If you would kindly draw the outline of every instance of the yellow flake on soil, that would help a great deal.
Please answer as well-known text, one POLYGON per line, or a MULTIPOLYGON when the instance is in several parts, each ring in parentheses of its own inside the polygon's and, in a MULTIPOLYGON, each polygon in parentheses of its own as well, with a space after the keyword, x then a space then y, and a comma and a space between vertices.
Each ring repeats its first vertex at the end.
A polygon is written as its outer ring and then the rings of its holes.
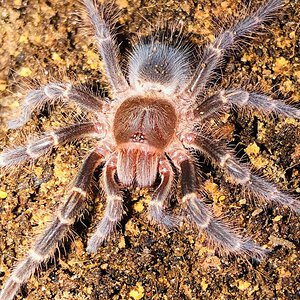
POLYGON ((251 159, 251 162, 257 169, 265 167, 268 163, 269 163, 267 159, 265 159, 262 157, 258 157, 254 159, 251 159))
POLYGON ((292 31, 289 33, 289 37, 292 39, 295 39, 296 37, 296 31, 292 31))
POLYGON ((16 6, 20 6, 22 4, 22 0, 14 0, 14 5, 16 6))
POLYGON ((214 202, 223 201, 225 200, 225 196, 219 190, 219 189, 218 185, 213 182, 214 181, 208 180, 205 183, 205 190, 209 193, 210 193, 214 201, 214 202))
POLYGON ((140 234, 140 230, 137 225, 133 222, 131 221, 133 220, 129 220, 125 226, 125 234, 128 236, 132 236, 130 235, 137 236, 140 234))
POLYGON ((281 37, 277 39, 276 42, 276 43, 278 47, 283 49, 291 47, 292 42, 293 41, 285 38, 285 37, 281 37))
POLYGON ((246 62, 251 61, 251 60, 253 56, 253 54, 245 53, 244 54, 241 59, 242 62, 246 62))
POLYGON ((240 205, 246 205, 247 201, 245 198, 243 198, 239 201, 240 205))
POLYGON ((223 9, 227 9, 230 5, 231 4, 226 1, 222 1, 224 2, 221 2, 221 6, 223 9))
POLYGON ((33 35, 35 36, 31 37, 32 42, 36 44, 40 44, 42 41, 41 36, 37 35, 33 35))
POLYGON ((200 285, 201 285, 202 289, 202 290, 206 291, 207 287, 208 287, 208 283, 207 283, 205 278, 202 278, 200 285))
POLYGON ((280 277, 282 278, 286 277, 290 277, 291 276, 291 272, 287 270, 283 267, 279 268, 277 268, 277 270, 279 274, 280 277))
MULTIPOLYGON (((216 256, 206 256, 208 257, 204 260, 203 267, 206 268, 217 268, 219 269, 221 265, 221 263, 220 258, 219 258, 216 256)), ((208 249, 208 251, 213 251, 212 249, 208 249)))
POLYGON ((0 265, 0 272, 4 272, 6 276, 9 276, 10 275, 10 271, 11 271, 4 263, 0 265))
POLYGON ((121 249, 125 248, 126 246, 124 235, 123 237, 122 235, 118 244, 118 247, 121 249))
POLYGON ((130 291, 129 296, 135 300, 138 300, 143 298, 144 296, 144 289, 141 282, 137 282, 136 287, 134 289, 130 291))
POLYGON ((144 206, 142 202, 140 201, 138 201, 138 202, 134 204, 133 208, 136 212, 140 213, 144 210, 144 206))
POLYGON ((0 199, 5 199, 7 197, 7 193, 4 191, 0 190, 0 199))
POLYGON ((273 217, 273 222, 277 222, 281 220, 283 218, 281 217, 283 216, 280 215, 276 216, 274 219, 273 217))
POLYGON ((41 226, 52 220, 52 216, 46 213, 45 210, 41 209, 41 210, 35 212, 32 216, 32 220, 39 226, 41 226))
POLYGON ((5 91, 7 87, 7 82, 4 80, 0 80, 0 91, 5 91))
POLYGON ((284 119, 283 122, 284 124, 289 125, 293 125, 298 126, 298 120, 292 118, 288 118, 288 117, 284 119))
POLYGON ((221 195, 218 199, 218 201, 222 202, 223 201, 227 198, 223 195, 221 195))
POLYGON ((43 168, 39 167, 36 167, 34 170, 35 175, 38 177, 40 177, 41 176, 43 172, 43 168))
POLYGON ((28 42, 28 35, 26 34, 24 34, 20 36, 19 41, 21 43, 23 43, 27 44, 28 42))
POLYGON ((87 63, 91 69, 95 69, 93 70, 99 69, 103 69, 103 63, 100 61, 99 56, 99 55, 92 50, 88 50, 90 51, 87 51, 87 63))
POLYGON ((54 171, 54 175, 63 183, 67 182, 69 180, 68 173, 67 171, 66 173, 64 166, 55 166, 54 171))
POLYGON ((251 285, 251 283, 247 281, 242 280, 238 280, 238 289, 244 291, 250 287, 251 285))
POLYGON ((92 287, 87 287, 86 289, 85 287, 85 292, 89 295, 91 295, 93 291, 92 287))
POLYGON ((18 72, 19 75, 23 77, 27 77, 31 75, 32 74, 32 70, 28 67, 22 67, 18 72))
POLYGON ((258 215, 263 212, 263 209, 262 208, 258 208, 255 210, 254 211, 252 214, 253 218, 254 217, 258 215))
POLYGON ((273 69, 275 74, 278 74, 288 71, 289 67, 290 69, 289 63, 290 62, 283 57, 278 57, 280 58, 277 58, 275 62, 274 67, 273 69))
POLYGON ((265 126, 263 122, 258 121, 257 127, 258 131, 258 139, 260 140, 264 140, 266 136, 266 130, 265 126))
POLYGON ((183 2, 181 3, 180 4, 180 8, 187 13, 190 13, 191 7, 187 2, 183 2))
POLYGON ((158 282, 162 284, 163 285, 168 288, 170 287, 170 283, 168 279, 169 278, 164 277, 166 276, 161 276, 158 278, 158 282))
POLYGON ((258 155, 260 151, 260 149, 258 145, 254 142, 254 143, 249 144, 247 148, 245 150, 246 153, 249 157, 251 161, 251 162, 257 169, 265 167, 268 163, 268 161, 267 159, 263 157, 258 155))
POLYGON ((294 76, 297 77, 297 81, 300 82, 300 70, 298 71, 294 71, 294 76))
POLYGON ((63 61, 58 53, 54 52, 53 52, 51 56, 54 61, 59 61, 59 62, 63 61))
POLYGON ((118 6, 122 9, 128 7, 128 5, 129 5, 127 0, 117 0, 116 2, 118 6))
POLYGON ((246 154, 249 156, 253 155, 257 155, 259 153, 260 149, 258 145, 254 142, 254 143, 249 144, 245 150, 246 154))
POLYGON ((197 19, 203 19, 201 20, 209 19, 211 18, 209 12, 201 10, 197 10, 194 17, 197 19))
POLYGON ((55 160, 54 175, 58 178, 60 182, 65 183, 69 182, 70 180, 70 174, 68 168, 66 168, 66 166, 63 162, 61 155, 57 155, 57 156, 55 160))
MULTIPOLYGON (((32 18, 32 23, 34 26, 38 26, 39 24, 42 20, 42 16, 38 13, 37 13, 32 16, 33 20, 32 18)), ((35 38, 39 36, 37 34, 37 36, 35 38)), ((39 37, 40 39, 40 36, 39 37)))
POLYGON ((108 263, 103 263, 105 264, 100 265, 101 269, 106 270, 108 267, 108 263))

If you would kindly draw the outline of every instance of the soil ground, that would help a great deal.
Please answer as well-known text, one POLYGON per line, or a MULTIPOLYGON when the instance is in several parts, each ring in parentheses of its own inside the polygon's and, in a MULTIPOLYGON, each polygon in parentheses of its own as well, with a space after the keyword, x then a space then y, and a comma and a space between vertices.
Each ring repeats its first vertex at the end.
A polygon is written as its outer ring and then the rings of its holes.
MULTIPOLYGON (((75 226, 72 238, 61 247, 55 260, 42 267, 38 276, 32 277, 19 294, 17 299, 75 299, 300 299, 299 256, 299 218, 287 208, 271 207, 244 194, 239 187, 235 187, 222 177, 222 172, 208 164, 202 164, 205 171, 205 186, 212 201, 212 208, 216 214, 225 214, 245 234, 252 236, 257 243, 272 251, 260 264, 241 258, 223 257, 205 245, 205 237, 199 236, 197 231, 185 224, 176 231, 169 232, 156 228, 148 223, 145 213, 151 190, 133 191, 132 199, 126 199, 127 214, 116 234, 94 255, 89 255, 85 250, 86 244, 102 214, 104 201, 100 196, 90 202, 85 218, 75 226)), ((36 131, 46 131, 74 121, 74 109, 78 117, 81 113, 73 107, 56 107, 50 115, 47 110, 35 115, 21 130, 8 130, 5 122, 18 114, 19 100, 33 80, 42 84, 54 78, 63 81, 70 79, 93 88, 110 91, 92 38, 82 33, 78 13, 80 6, 77 1, 43 1, 15 0, 0 2, 0 149, 22 143, 36 131)), ((85 140, 59 148, 34 164, 25 166, 9 174, 2 172, 0 178, 0 285, 8 278, 12 266, 26 254, 33 238, 51 218, 58 204, 64 196, 69 183, 75 175, 85 154, 91 149, 93 144, 89 141, 85 140)), ((296 0, 288 1, 280 15, 273 20, 268 32, 255 38, 240 52, 227 59, 222 70, 223 79, 218 82, 218 86, 244 86, 269 93, 273 92, 294 104, 300 104, 300 79, 299 32, 300 2, 296 0)), ((295 195, 300 194, 300 122, 290 119, 266 118, 257 113, 249 114, 236 112, 230 116, 222 119, 222 133, 239 150, 247 153, 247 158, 259 173, 269 178, 283 190, 288 190, 295 195)), ((125 49, 131 46, 130 40, 138 33, 144 35, 158 24, 176 22, 182 23, 194 44, 201 47, 212 39, 217 25, 243 17, 240 7, 249 1, 221 0, 185 1, 117 0, 117 4, 123 8, 119 23, 122 27, 117 30, 121 48, 121 56, 125 57, 125 49)), ((262 1, 253 0, 250 5, 257 8, 262 1)))

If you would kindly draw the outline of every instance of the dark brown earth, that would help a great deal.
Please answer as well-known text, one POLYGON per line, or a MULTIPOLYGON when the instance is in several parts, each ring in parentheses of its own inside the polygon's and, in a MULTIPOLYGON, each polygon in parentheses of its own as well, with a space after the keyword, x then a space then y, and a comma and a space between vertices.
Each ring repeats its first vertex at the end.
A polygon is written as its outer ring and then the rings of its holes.
MULTIPOLYGON (((300 299, 299 274, 299 218, 287 208, 271 208, 260 202, 251 200, 221 177, 221 172, 207 166, 206 185, 209 196, 214 200, 212 205, 215 212, 226 214, 245 234, 252 235, 257 243, 272 251, 268 257, 259 264, 239 258, 228 258, 220 256, 205 245, 204 238, 198 236, 197 232, 184 224, 176 233, 159 230, 148 224, 145 211, 149 197, 148 191, 135 191, 134 201, 127 201, 128 213, 117 234, 100 249, 96 255, 89 255, 85 250, 87 240, 102 214, 103 200, 97 199, 91 202, 87 216, 83 221, 86 227, 79 223, 75 226, 73 240, 60 249, 60 255, 41 269, 38 278, 34 276, 22 290, 17 299, 211 299, 300 299)), ((43 84, 52 78, 63 80, 76 77, 76 81, 91 86, 107 87, 107 81, 102 73, 103 65, 95 52, 93 39, 81 34, 79 19, 74 13, 79 9, 78 1, 40 1, 13 0, 0 2, 0 93, 0 148, 13 146, 25 141, 37 128, 42 131, 73 121, 69 113, 72 108, 57 108, 49 117, 46 111, 33 117, 22 130, 7 130, 6 121, 18 112, 18 100, 24 85, 29 85, 32 78, 43 84)), ((33 238, 50 218, 64 195, 66 188, 78 169, 82 158, 93 145, 85 140, 59 149, 31 166, 26 165, 12 175, 1 173, 0 190, 0 284, 8 278, 12 266, 26 254, 33 238)), ((300 103, 300 78, 299 33, 300 1, 290 0, 270 27, 270 31, 254 40, 233 58, 228 59, 223 70, 224 78, 220 85, 238 86, 243 82, 251 89, 258 89, 268 93, 273 92, 295 104, 300 103)), ((246 151, 250 160, 260 173, 272 179, 282 190, 288 190, 295 195, 300 194, 300 122, 290 119, 267 119, 258 114, 250 115, 236 113, 221 126, 229 139, 246 151)), ((194 44, 202 45, 213 37, 216 18, 225 23, 226 16, 234 20, 241 17, 240 1, 230 0, 176 1, 118 0, 117 4, 124 8, 120 21, 119 38, 122 43, 122 55, 130 44, 128 39, 140 32, 144 35, 147 30, 160 22, 182 21, 194 44)), ((261 1, 253 0, 251 5, 258 6, 261 1)))

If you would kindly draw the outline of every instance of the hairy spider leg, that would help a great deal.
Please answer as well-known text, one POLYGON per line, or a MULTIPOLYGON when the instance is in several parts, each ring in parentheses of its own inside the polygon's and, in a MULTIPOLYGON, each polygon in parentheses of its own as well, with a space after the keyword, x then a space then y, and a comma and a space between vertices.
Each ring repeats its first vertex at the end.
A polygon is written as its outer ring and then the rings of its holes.
POLYGON ((170 154, 170 156, 175 165, 181 173, 181 183, 182 197, 180 202, 185 208, 189 218, 196 225, 200 231, 204 231, 212 244, 223 253, 237 255, 245 255, 260 260, 266 255, 267 251, 246 238, 240 236, 225 223, 219 219, 215 217, 204 202, 205 198, 198 193, 198 184, 194 165, 190 157, 182 150, 178 150, 170 154))
POLYGON ((22 103, 21 110, 21 115, 16 119, 8 122, 8 127, 13 130, 22 126, 30 119, 31 115, 34 111, 40 111, 45 104, 48 103, 53 104, 58 101, 67 102, 73 101, 80 107, 98 116, 98 113, 101 112, 103 105, 105 102, 101 99, 90 94, 74 86, 70 83, 65 83, 53 82, 34 90, 30 91, 27 95, 22 103))
POLYGON ((28 256, 17 265, 7 281, 6 282, 0 294, 0 300, 12 300, 21 286, 28 281, 31 275, 36 271, 40 264, 48 260, 54 253, 58 246, 58 245, 67 234, 71 225, 73 225, 76 219, 82 212, 85 204, 89 188, 95 168, 102 163, 105 159, 104 151, 97 149, 89 154, 85 160, 76 178, 73 183, 73 186, 68 196, 66 201, 60 208, 57 213, 57 215, 38 238, 29 252, 28 256))
POLYGON ((300 119, 300 110, 292 106, 288 105, 281 101, 262 94, 250 92, 240 89, 231 89, 227 90, 221 90, 216 93, 210 97, 204 100, 194 111, 196 118, 198 118, 202 121, 212 118, 217 115, 224 110, 224 107, 233 106, 239 108, 247 108, 247 110, 256 110, 263 114, 270 114, 279 115, 292 118, 300 119))
POLYGON ((174 173, 170 164, 166 157, 160 158, 158 171, 160 176, 160 183, 153 193, 151 200, 148 207, 148 215, 150 220, 155 223, 159 225, 161 224, 167 228, 171 228, 177 226, 180 220, 179 217, 176 217, 167 212, 167 208, 169 207, 169 202, 172 191, 173 184, 174 180, 174 173))
POLYGON ((236 25, 217 36, 213 42, 205 47, 201 60, 196 69, 194 74, 181 95, 187 99, 195 99, 203 90, 212 78, 214 74, 213 71, 221 65, 226 51, 235 47, 240 43, 242 38, 249 37, 259 29, 263 23, 267 21, 274 16, 274 12, 280 8, 283 4, 283 0, 270 0, 255 12, 243 20, 237 23, 236 25))
POLYGON ((253 193, 258 198, 268 200, 266 201, 282 205, 286 205, 298 214, 300 213, 300 201, 294 197, 286 193, 281 192, 276 186, 275 184, 269 182, 263 178, 256 175, 251 174, 247 167, 240 164, 229 151, 225 149, 224 145, 214 142, 211 138, 196 134, 190 135, 188 139, 183 140, 184 145, 189 148, 190 147, 199 150, 207 156, 218 166, 224 169, 227 174, 235 184, 239 184, 253 193))
POLYGON ((94 254, 101 245, 109 236, 116 228, 117 225, 121 220, 124 212, 123 207, 123 195, 121 191, 118 183, 116 182, 117 158, 115 154, 112 154, 112 156, 106 163, 104 167, 102 176, 103 180, 103 186, 106 197, 106 205, 103 218, 98 225, 94 233, 88 242, 87 251, 94 254))
POLYGON ((24 146, 20 146, 16 148, 7 150, 0 154, 0 167, 9 168, 14 166, 19 165, 27 161, 35 160, 44 155, 50 152, 53 147, 57 147, 66 143, 86 137, 93 137, 102 138, 106 131, 103 126, 99 123, 86 122, 88 123, 75 124, 58 130, 53 132, 48 132, 24 146))
POLYGON ((118 61, 118 49, 115 43, 114 37, 111 32, 112 28, 111 28, 114 22, 113 20, 117 14, 114 10, 113 5, 107 2, 97 7, 95 1, 89 0, 84 0, 85 7, 91 23, 94 29, 98 50, 101 56, 104 63, 107 75, 113 91, 116 96, 125 92, 129 89, 129 85, 122 71, 118 61))

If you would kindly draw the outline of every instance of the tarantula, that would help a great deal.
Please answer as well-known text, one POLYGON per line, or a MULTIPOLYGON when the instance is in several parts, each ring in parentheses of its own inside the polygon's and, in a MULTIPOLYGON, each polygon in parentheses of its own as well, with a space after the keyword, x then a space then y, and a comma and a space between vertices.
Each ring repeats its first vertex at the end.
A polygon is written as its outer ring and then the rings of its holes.
POLYGON ((300 119, 300 110, 264 95, 240 89, 219 90, 211 96, 204 96, 208 85, 215 74, 214 70, 219 67, 227 51, 235 47, 240 40, 256 32, 282 5, 282 0, 270 0, 254 12, 231 28, 220 33, 213 42, 204 48, 201 60, 194 69, 190 61, 190 50, 180 44, 173 45, 155 36, 135 46, 130 56, 128 68, 128 79, 124 76, 117 59, 118 51, 112 31, 115 15, 109 4, 99 4, 91 0, 82 0, 95 35, 98 49, 104 62, 113 95, 112 102, 107 102, 71 84, 54 82, 31 91, 23 101, 21 118, 8 123, 11 129, 18 128, 28 121, 32 113, 39 110, 46 103, 60 100, 64 102, 72 101, 95 116, 96 121, 76 124, 56 131, 47 133, 27 145, 4 151, 0 156, 0 167, 7 169, 27 161, 32 161, 48 153, 52 148, 86 136, 99 139, 96 146, 85 159, 65 202, 61 206, 53 220, 35 242, 27 257, 18 264, 5 284, 0 295, 1 300, 13 299, 21 285, 25 283, 43 261, 47 261, 79 215, 82 213, 95 169, 102 164, 102 184, 106 197, 106 206, 103 218, 88 243, 87 252, 96 252, 99 246, 110 236, 123 216, 123 190, 132 187, 155 187, 148 209, 148 214, 151 221, 170 228, 178 225, 180 219, 169 210, 171 193, 176 169, 180 176, 182 197, 178 201, 185 213, 186 218, 196 225, 199 230, 206 233, 210 241, 225 253, 248 256, 260 259, 265 256, 266 250, 257 245, 247 238, 242 237, 221 220, 214 217, 205 201, 205 196, 200 193, 201 179, 196 176, 196 171, 194 154, 196 150, 201 152, 215 164, 223 169, 234 184, 241 185, 258 197, 277 204, 286 205, 299 214, 300 208, 298 200, 294 197, 282 192, 273 184, 258 176, 251 173, 245 165, 241 164, 225 146, 206 130, 209 120, 230 107, 257 109, 268 114, 275 114, 300 119))

